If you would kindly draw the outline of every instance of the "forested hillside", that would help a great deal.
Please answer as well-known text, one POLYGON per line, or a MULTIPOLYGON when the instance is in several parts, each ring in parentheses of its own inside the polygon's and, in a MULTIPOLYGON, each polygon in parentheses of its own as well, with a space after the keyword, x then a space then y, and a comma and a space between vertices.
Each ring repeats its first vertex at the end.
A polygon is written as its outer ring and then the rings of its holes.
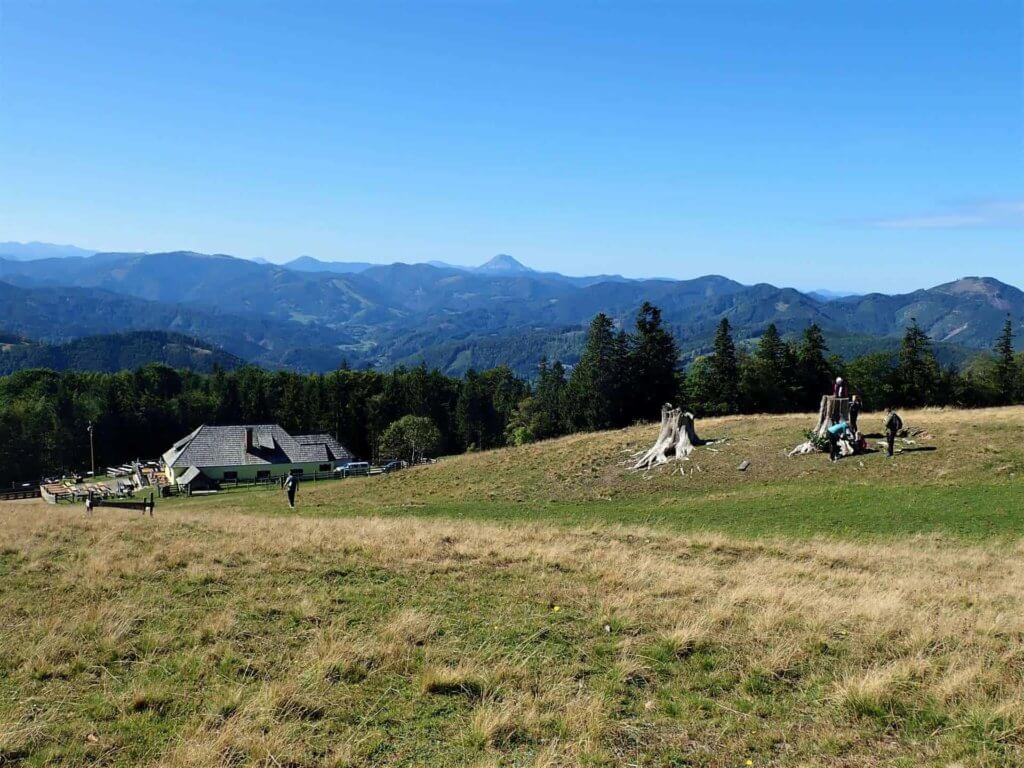
POLYGON ((156 364, 115 374, 27 370, 0 379, 0 485, 85 467, 88 454, 87 424, 94 423, 98 465, 160 455, 169 445, 201 424, 276 422, 293 432, 330 432, 362 459, 403 455, 402 432, 413 427, 434 435, 428 454, 453 453, 535 441, 574 432, 621 427, 655 418, 664 402, 680 403, 700 416, 746 412, 784 412, 814 409, 837 375, 843 375, 869 407, 940 405, 976 406, 1009 404, 1024 399, 1021 360, 1015 356, 1013 324, 1007 319, 991 350, 961 370, 939 365, 930 338, 913 322, 895 352, 872 353, 846 361, 830 353, 821 328, 810 324, 796 342, 787 342, 771 324, 749 352, 736 344, 728 319, 717 325, 711 352, 681 371, 678 345, 657 307, 644 303, 627 333, 602 313, 592 319, 578 363, 568 372, 561 362, 542 360, 531 383, 504 366, 455 378, 422 366, 383 372, 345 369, 309 375, 247 367, 205 375, 156 364), (410 415, 420 420, 414 426, 401 421, 410 415))
POLYGON ((709 352, 719 321, 728 319, 739 344, 758 340, 771 324, 786 338, 795 338, 810 324, 818 325, 838 349, 849 355, 891 350, 913 318, 936 344, 943 361, 959 361, 989 346, 1008 314, 1019 338, 1024 318, 1024 293, 991 278, 969 278, 901 295, 874 294, 831 300, 769 284, 745 285, 713 274, 686 280, 629 280, 616 276, 573 277, 534 271, 505 255, 474 269, 439 264, 334 264, 307 258, 282 266, 217 255, 175 252, 154 254, 101 253, 92 256, 28 261, 0 260, 0 309, 0 325, 9 331, 52 342, 93 334, 148 329, 192 334, 256 364, 302 371, 328 371, 341 363, 384 370, 419 363, 461 376, 471 368, 506 363, 520 376, 532 376, 542 356, 574 363, 582 351, 581 333, 596 313, 605 313, 618 328, 628 327, 645 300, 657 305, 675 334, 683 362, 709 352))
POLYGON ((135 369, 151 363, 159 363, 171 367, 209 373, 217 367, 228 370, 237 368, 245 363, 239 357, 215 348, 201 340, 179 334, 156 331, 138 331, 129 333, 90 336, 59 345, 34 342, 9 336, 5 345, 4 333, 0 333, 0 375, 32 368, 44 368, 56 371, 90 371, 113 372, 135 369))
POLYGON ((258 313, 232 314, 221 311, 215 304, 208 307, 178 305, 146 300, 98 289, 47 287, 28 288, 0 282, 0 327, 7 332, 42 342, 60 344, 80 337, 140 330, 170 331, 195 337, 248 361, 270 367, 291 367, 297 370, 331 370, 347 357, 340 348, 351 342, 351 337, 341 331, 312 324, 278 320, 258 313))

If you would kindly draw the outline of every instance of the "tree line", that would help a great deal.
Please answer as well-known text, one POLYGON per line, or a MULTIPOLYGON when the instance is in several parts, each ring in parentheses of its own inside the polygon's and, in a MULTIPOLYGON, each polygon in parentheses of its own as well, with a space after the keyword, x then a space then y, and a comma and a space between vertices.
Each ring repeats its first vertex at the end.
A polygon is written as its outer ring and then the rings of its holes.
POLYGON ((590 323, 581 359, 570 371, 558 361, 542 361, 532 383, 501 367, 454 378, 422 366, 386 372, 342 369, 326 374, 307 375, 249 367, 202 374, 155 364, 120 373, 57 372, 35 368, 0 378, 0 485, 88 468, 90 452, 88 426, 92 424, 98 468, 138 458, 155 458, 200 424, 277 423, 292 433, 328 432, 364 459, 413 458, 524 443, 576 432, 620 427, 656 418, 662 402, 680 403, 699 416, 813 410, 836 376, 844 376, 869 407, 947 405, 974 407, 1024 401, 1022 358, 1013 352, 1013 327, 1009 319, 992 349, 960 369, 939 366, 928 337, 915 321, 908 326, 898 351, 863 355, 847 362, 829 353, 822 329, 812 324, 799 338, 787 340, 770 324, 753 345, 736 344, 729 321, 721 320, 710 352, 682 369, 676 341, 663 324, 659 308, 645 302, 630 329, 620 328, 603 313, 590 323))
POLYGON ((1008 317, 991 353, 981 354, 961 369, 939 366, 931 341, 915 319, 910 322, 896 351, 866 354, 847 361, 829 353, 823 330, 812 323, 798 339, 785 340, 771 323, 751 347, 737 345, 728 319, 720 320, 710 353, 695 360, 685 371, 679 368, 676 342, 662 324, 660 310, 647 303, 640 309, 633 332, 615 329, 611 319, 601 313, 592 321, 579 364, 568 375, 562 364, 542 361, 533 387, 514 412, 507 431, 510 443, 521 443, 577 431, 617 428, 657 417, 662 402, 681 404, 699 416, 751 413, 780 413, 817 410, 822 394, 829 394, 835 378, 843 377, 869 408, 940 406, 975 407, 1006 405, 1024 401, 1024 356, 1014 353, 1013 324, 1008 317))

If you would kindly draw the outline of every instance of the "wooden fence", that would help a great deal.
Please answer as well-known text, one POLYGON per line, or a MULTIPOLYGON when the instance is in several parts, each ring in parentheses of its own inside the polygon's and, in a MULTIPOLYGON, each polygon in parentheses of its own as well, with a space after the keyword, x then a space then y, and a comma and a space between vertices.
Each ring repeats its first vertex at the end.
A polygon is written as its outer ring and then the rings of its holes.
MULTIPOLYGON (((296 476, 301 483, 366 477, 384 474, 384 466, 371 466, 368 470, 350 474, 334 471, 307 473, 296 476)), ((279 477, 272 478, 252 479, 245 480, 235 479, 218 480, 218 485, 222 488, 250 487, 254 486, 281 487, 283 478, 279 477)))
POLYGON ((36 488, 16 490, 6 490, 0 491, 0 501, 6 501, 23 499, 38 498, 42 495, 40 490, 37 486, 36 488))

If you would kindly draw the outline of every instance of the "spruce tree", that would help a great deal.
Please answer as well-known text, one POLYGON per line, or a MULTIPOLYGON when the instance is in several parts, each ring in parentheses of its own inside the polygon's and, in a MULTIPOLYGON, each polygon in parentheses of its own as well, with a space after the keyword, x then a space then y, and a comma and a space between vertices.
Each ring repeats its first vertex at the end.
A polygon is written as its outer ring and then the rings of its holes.
POLYGON ((745 410, 767 413, 788 411, 791 403, 790 390, 790 379, 792 367, 792 354, 773 322, 764 332, 753 355, 744 362, 741 378, 745 410))
POLYGON ((717 328, 712 351, 709 361, 709 371, 712 377, 710 391, 712 411, 716 413, 736 413, 739 407, 739 368, 736 349, 732 336, 731 326, 727 318, 723 318, 717 328))
POLYGON ((930 339, 913 317, 903 337, 898 358, 897 379, 903 405, 912 407, 936 403, 941 372, 933 351, 930 339))
POLYGON ((994 371, 994 386, 999 404, 1010 404, 1016 400, 1019 377, 1019 371, 1014 353, 1013 344, 1014 338, 1012 320, 1007 316, 1003 330, 996 342, 993 350, 996 356, 996 365, 994 371))
POLYGON ((569 384, 569 409, 573 424, 577 428, 583 430, 595 430, 609 428, 618 424, 621 406, 621 388, 624 358, 624 338, 622 334, 615 334, 612 319, 600 312, 592 321, 588 331, 585 346, 579 362, 573 370, 569 384))
POLYGON ((662 324, 661 310, 648 302, 644 302, 636 318, 636 332, 629 342, 626 363, 626 390, 629 394, 629 400, 624 405, 626 421, 651 420, 659 413, 662 405, 667 402, 678 404, 679 388, 678 363, 679 351, 673 336, 662 324))
POLYGON ((464 444, 469 448, 482 449, 489 447, 488 442, 489 431, 488 426, 492 419, 493 404, 487 393, 481 376, 473 369, 469 369, 464 377, 455 408, 455 418, 457 427, 464 444))
POLYGON ((812 324, 805 329, 797 354, 798 375, 799 379, 798 383, 797 406, 802 409, 816 409, 822 395, 828 393, 835 371, 826 358, 828 348, 821 328, 816 324, 812 324))

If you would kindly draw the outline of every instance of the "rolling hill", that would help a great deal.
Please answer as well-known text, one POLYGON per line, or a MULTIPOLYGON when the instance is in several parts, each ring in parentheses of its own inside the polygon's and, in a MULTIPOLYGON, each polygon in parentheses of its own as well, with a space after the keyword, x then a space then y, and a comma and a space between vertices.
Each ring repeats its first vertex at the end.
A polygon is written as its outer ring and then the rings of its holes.
POLYGON ((145 330, 169 331, 199 338, 240 358, 269 367, 293 367, 299 370, 324 370, 336 367, 346 354, 340 349, 353 341, 343 331, 291 321, 284 321, 258 314, 233 314, 219 311, 216 307, 187 306, 144 300, 100 289, 53 287, 27 288, 0 282, 0 327, 10 334, 52 344, 60 344, 85 336, 145 330))
POLYGON ((112 372, 135 369, 150 363, 160 363, 176 368, 185 368, 199 372, 211 372, 215 366, 227 370, 237 368, 245 363, 242 359, 197 339, 179 334, 159 331, 136 331, 123 333, 83 337, 60 345, 40 343, 19 339, 13 343, 3 343, 4 334, 0 334, 0 375, 31 368, 46 368, 58 371, 66 370, 112 372))

